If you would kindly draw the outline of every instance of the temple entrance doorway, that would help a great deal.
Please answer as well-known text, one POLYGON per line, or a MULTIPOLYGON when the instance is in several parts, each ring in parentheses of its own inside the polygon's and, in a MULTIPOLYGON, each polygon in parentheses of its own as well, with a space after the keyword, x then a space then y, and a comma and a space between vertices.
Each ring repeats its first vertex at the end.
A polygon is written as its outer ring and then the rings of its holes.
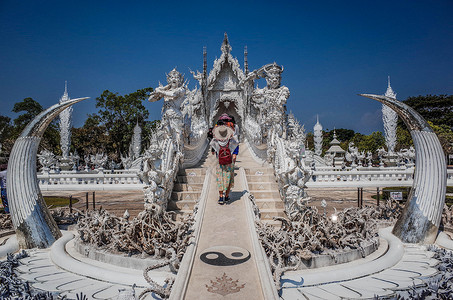
POLYGON ((218 109, 212 120, 212 125, 213 127, 216 123, 218 119, 222 114, 226 113, 231 116, 234 117, 236 123, 239 127, 240 132, 242 132, 242 118, 238 112, 237 106, 235 102, 233 102, 219 101, 218 105, 218 109))

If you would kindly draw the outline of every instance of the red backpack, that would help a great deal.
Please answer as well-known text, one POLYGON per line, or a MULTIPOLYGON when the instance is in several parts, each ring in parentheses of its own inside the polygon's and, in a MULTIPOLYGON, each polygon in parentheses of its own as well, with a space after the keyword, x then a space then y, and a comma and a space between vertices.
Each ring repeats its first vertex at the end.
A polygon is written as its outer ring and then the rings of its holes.
POLYGON ((225 146, 220 146, 219 153, 218 152, 219 164, 222 165, 227 165, 232 163, 232 157, 231 152, 229 148, 229 143, 225 146))

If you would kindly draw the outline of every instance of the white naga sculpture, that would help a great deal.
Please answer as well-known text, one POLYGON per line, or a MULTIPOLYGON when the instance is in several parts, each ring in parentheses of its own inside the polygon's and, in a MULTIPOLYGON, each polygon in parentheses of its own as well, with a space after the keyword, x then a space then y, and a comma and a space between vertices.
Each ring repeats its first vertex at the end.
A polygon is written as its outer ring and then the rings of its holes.
POLYGON ((43 134, 46 128, 59 113, 68 107, 87 98, 81 98, 77 99, 72 99, 63 103, 57 104, 40 113, 34 120, 27 125, 15 143, 11 152, 9 161, 7 179, 7 185, 9 205, 13 225, 16 232, 18 242, 20 247, 25 249, 37 247, 42 248, 47 248, 57 239, 61 237, 61 233, 46 206, 39 188, 36 169, 36 164, 37 150, 43 134))
POLYGON ((413 186, 405 207, 400 217, 397 221, 392 232, 404 242, 413 243, 424 243, 429 244, 434 242, 437 236, 438 231, 445 202, 445 198, 447 178, 447 173, 445 156, 438 138, 428 123, 415 110, 403 103, 393 98, 383 96, 366 94, 361 95, 379 101, 384 104, 395 110, 405 123, 411 133, 415 148, 416 161, 413 186))
MULTIPOLYGON (((398 114, 392 109, 388 106, 382 103, 382 108, 383 122, 385 134, 386 145, 389 153, 394 153, 397 139, 396 130, 398 118, 398 114)), ((385 96, 396 100, 396 93, 392 89, 390 83, 390 75, 388 78, 388 86, 386 91, 385 96)))

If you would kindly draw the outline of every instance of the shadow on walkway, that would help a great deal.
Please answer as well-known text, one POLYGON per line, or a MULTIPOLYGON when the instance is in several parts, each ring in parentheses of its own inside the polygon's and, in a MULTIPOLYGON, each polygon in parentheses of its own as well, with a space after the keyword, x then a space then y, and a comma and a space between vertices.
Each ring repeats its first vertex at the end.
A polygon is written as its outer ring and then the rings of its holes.
POLYGON ((232 203, 240 200, 243 195, 248 191, 244 190, 242 191, 231 191, 230 194, 230 200, 227 204, 226 202, 227 205, 232 204, 232 203))

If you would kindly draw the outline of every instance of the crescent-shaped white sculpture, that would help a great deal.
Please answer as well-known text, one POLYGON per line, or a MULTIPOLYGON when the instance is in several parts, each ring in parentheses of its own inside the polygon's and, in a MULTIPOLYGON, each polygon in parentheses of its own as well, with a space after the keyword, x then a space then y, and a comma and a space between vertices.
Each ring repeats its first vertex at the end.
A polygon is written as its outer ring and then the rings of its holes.
POLYGON ((57 239, 61 237, 61 233, 46 206, 39 188, 36 167, 37 150, 45 129, 59 113, 68 107, 87 98, 80 98, 76 99, 72 99, 66 102, 57 104, 40 113, 36 118, 27 125, 15 143, 11 152, 8 165, 7 180, 7 188, 9 204, 13 225, 16 232, 18 242, 20 247, 26 249, 38 247, 39 248, 47 248, 57 239))
POLYGON ((430 126, 423 117, 412 108, 401 102, 395 99, 380 95, 364 94, 359 95, 376 100, 386 105, 395 110, 405 123, 411 134, 416 152, 416 161, 413 186, 407 202, 402 214, 397 221, 393 229, 393 234, 398 237, 404 242, 413 243, 434 243, 438 232, 445 200, 447 177, 447 172, 445 156, 438 138, 430 126))

